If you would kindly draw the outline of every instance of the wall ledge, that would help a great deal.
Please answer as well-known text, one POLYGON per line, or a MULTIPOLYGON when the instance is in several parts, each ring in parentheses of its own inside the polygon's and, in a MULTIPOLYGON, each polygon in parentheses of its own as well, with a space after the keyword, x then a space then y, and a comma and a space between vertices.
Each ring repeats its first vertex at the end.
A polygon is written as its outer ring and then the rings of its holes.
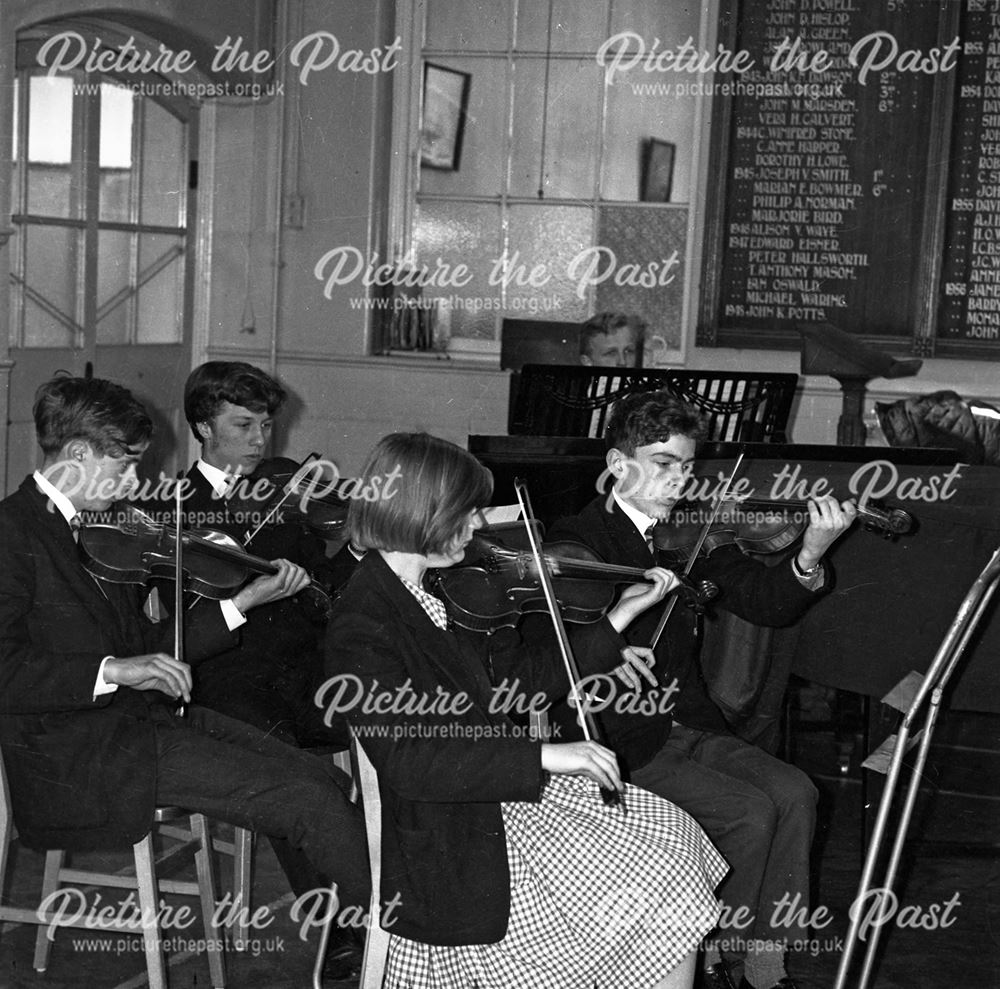
MULTIPOLYGON (((354 367, 374 369, 402 369, 425 373, 471 373, 508 377, 510 371, 480 360, 463 360, 431 353, 379 355, 337 355, 307 351, 279 351, 276 357, 277 364, 306 365, 324 365, 334 367, 354 367)), ((270 362, 271 354, 263 349, 225 346, 208 347, 208 359, 239 360, 265 366, 270 362)))

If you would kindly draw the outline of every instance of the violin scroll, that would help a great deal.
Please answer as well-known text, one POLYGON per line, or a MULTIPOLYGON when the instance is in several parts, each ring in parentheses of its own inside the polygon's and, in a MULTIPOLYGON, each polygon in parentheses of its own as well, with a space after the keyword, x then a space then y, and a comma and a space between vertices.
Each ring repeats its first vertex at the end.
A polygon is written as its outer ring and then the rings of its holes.
POLYGON ((684 602, 686 606, 696 614, 703 614, 707 604, 717 597, 719 593, 719 588, 713 581, 705 579, 694 581, 688 575, 676 574, 679 582, 674 591, 684 602))
POLYGON ((880 502, 869 502, 864 505, 857 505, 858 517, 867 530, 877 533, 890 540, 910 532, 915 528, 915 520, 911 514, 899 508, 888 509, 880 502))

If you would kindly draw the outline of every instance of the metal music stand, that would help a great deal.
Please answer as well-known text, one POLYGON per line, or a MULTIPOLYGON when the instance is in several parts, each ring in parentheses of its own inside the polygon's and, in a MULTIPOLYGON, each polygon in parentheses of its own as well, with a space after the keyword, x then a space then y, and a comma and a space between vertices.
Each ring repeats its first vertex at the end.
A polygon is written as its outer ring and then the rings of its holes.
MULTIPOLYGON (((896 789, 899 785, 904 755, 909 747, 907 743, 922 707, 928 705, 923 732, 907 789, 898 827, 883 881, 877 888, 891 891, 895 880, 944 690, 973 634, 976 630, 1000 581, 1000 548, 998 548, 966 594, 929 668, 906 713, 898 731, 872 836, 854 904, 863 904, 873 886, 872 882, 896 789)), ((853 954, 864 918, 864 910, 855 909, 833 989, 845 989, 853 954)), ((854 989, 866 989, 871 976, 882 927, 876 923, 868 934, 869 940, 861 973, 854 989)))

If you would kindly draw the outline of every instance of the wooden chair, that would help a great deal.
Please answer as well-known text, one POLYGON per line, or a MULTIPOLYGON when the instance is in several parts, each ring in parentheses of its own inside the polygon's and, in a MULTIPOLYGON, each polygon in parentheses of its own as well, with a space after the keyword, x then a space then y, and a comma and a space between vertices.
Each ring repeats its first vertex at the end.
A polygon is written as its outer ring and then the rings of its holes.
MULTIPOLYGON (((41 909, 41 905, 63 885, 108 887, 137 890, 140 920, 106 922, 102 919, 99 930, 142 934, 150 989, 167 989, 167 978, 158 919, 159 895, 165 892, 199 897, 205 927, 211 983, 217 989, 224 989, 226 977, 224 952, 220 948, 224 935, 212 924, 217 901, 212 842, 206 816, 174 807, 156 808, 154 827, 166 822, 188 817, 190 829, 169 834, 187 839, 169 850, 169 856, 194 845, 197 881, 157 880, 152 831, 132 846, 136 876, 67 867, 65 850, 49 850, 46 854, 39 907, 32 908, 0 905, 0 921, 38 925, 33 963, 35 970, 43 973, 47 967, 53 938, 47 929, 54 923, 60 927, 89 928, 87 917, 59 916, 58 912, 41 909)), ((10 845, 16 836, 6 775, 0 753, 0 891, 3 891, 10 845)), ((234 895, 244 895, 244 906, 248 907, 250 832, 238 827, 235 840, 238 885, 234 895)))
MULTIPOLYGON (((359 791, 364 811, 369 855, 372 890, 369 913, 370 922, 366 937, 359 989, 382 989, 388 951, 389 935, 377 922, 380 916, 381 844, 381 801, 376 772, 356 736, 352 733, 351 756, 355 784, 359 791)), ((337 918, 332 911, 321 933, 313 973, 313 989, 322 989, 322 972, 332 928, 337 918)))

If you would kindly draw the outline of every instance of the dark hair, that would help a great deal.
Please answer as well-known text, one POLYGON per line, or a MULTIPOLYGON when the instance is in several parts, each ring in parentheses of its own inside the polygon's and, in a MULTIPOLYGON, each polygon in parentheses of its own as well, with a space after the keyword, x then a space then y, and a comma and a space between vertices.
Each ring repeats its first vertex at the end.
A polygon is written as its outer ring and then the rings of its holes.
POLYGON ((57 454, 70 440, 83 439, 99 454, 121 456, 129 449, 150 439, 153 432, 153 424, 143 405, 124 387, 103 379, 58 376, 41 385, 35 395, 33 414, 38 442, 45 455, 57 454))
POLYGON ((637 338, 641 345, 646 327, 646 323, 637 316, 619 312, 606 311, 596 314, 583 323, 580 332, 580 355, 588 355, 591 342, 596 336, 604 334, 608 335, 612 334, 621 327, 626 326, 634 328, 637 332, 637 338))
POLYGON ((213 420, 224 401, 257 413, 266 412, 272 416, 286 399, 286 391, 276 380, 260 369, 244 362, 210 361, 193 370, 187 380, 184 393, 184 407, 185 415, 194 436, 200 443, 202 439, 196 424, 213 420))
POLYGON ((681 435, 700 442, 707 436, 707 423, 701 412, 665 390, 651 392, 632 392, 613 405, 605 435, 606 449, 619 449, 628 457, 634 456, 637 447, 659 442, 667 442, 672 436, 681 435))
POLYGON ((360 548, 427 554, 444 552, 461 527, 465 517, 470 511, 488 504, 493 490, 492 474, 470 454, 454 444, 426 433, 399 433, 384 436, 374 447, 362 471, 361 482, 370 498, 354 498, 348 511, 347 526, 351 541, 360 548))

